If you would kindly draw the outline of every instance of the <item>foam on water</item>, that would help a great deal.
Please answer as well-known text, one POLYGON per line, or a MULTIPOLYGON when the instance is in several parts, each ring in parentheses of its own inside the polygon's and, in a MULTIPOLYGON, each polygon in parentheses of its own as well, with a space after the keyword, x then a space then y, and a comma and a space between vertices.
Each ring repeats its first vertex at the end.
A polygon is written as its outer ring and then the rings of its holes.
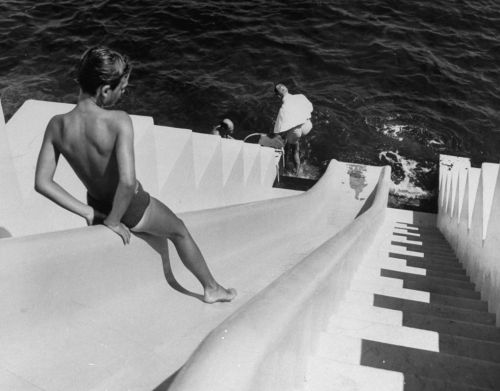
POLYGON ((390 165, 395 173, 392 178, 393 182, 391 188, 391 192, 401 197, 404 197, 408 199, 427 199, 433 196, 433 191, 429 191, 418 185, 419 180, 419 176, 428 174, 433 170, 427 167, 423 167, 415 160, 401 156, 397 151, 382 151, 379 156, 380 160, 385 162, 390 165))

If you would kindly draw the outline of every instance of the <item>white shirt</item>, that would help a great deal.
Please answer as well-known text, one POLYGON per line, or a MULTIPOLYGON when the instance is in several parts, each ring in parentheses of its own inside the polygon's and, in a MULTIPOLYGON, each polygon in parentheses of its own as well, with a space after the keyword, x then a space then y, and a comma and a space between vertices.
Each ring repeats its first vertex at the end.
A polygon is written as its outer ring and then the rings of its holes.
POLYGON ((275 124, 274 133, 280 133, 302 124, 311 118, 311 114, 313 109, 312 103, 302 94, 288 94, 283 97, 283 103, 278 114, 275 124))

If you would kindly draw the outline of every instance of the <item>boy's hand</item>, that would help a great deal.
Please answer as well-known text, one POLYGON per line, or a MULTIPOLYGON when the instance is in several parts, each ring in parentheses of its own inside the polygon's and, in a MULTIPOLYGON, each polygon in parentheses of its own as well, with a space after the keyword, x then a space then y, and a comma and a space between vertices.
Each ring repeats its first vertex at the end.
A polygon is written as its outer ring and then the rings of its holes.
POLYGON ((104 219, 103 224, 121 237, 124 244, 125 245, 130 243, 130 236, 131 238, 130 230, 122 223, 121 222, 117 223, 110 222, 106 219, 104 219))
POLYGON ((89 212, 85 217, 88 226, 99 224, 101 224, 106 217, 107 216, 99 211, 98 211, 93 208, 90 208, 89 212))

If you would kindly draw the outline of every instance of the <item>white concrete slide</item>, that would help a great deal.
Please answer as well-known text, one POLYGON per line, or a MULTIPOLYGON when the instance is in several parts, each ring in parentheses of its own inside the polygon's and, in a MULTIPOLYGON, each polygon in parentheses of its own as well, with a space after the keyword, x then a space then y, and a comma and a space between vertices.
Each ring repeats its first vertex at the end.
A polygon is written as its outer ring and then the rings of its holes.
POLYGON ((306 200, 307 195, 312 196, 328 183, 334 191, 327 202, 335 204, 337 199, 344 206, 327 213, 323 207, 318 209, 320 216, 315 215, 307 219, 312 224, 339 221, 347 222, 343 229, 269 286, 210 333, 189 359, 170 386, 170 390, 265 390, 292 389, 300 384, 307 371, 307 359, 318 339, 320 330, 326 325, 326 321, 345 295, 354 272, 370 247, 384 221, 389 186, 390 170, 386 168, 375 173, 363 166, 344 164, 326 177, 306 195, 284 199, 279 202, 304 198, 304 206, 313 200, 306 200), (379 181, 372 198, 364 196, 363 187, 371 187, 374 175, 379 181), (361 207, 368 198, 369 208, 351 208, 346 205, 356 200, 361 207), (351 180, 342 180, 344 175, 349 175, 351 180))
MULTIPOLYGON (((296 196, 182 214, 183 219, 202 250, 216 278, 225 285, 237 287, 239 295, 232 304, 207 305, 198 300, 200 288, 196 280, 182 265, 174 249, 170 249, 172 273, 177 283, 169 275, 170 287, 165 279, 161 256, 166 254, 165 242, 136 237, 125 247, 118 236, 103 226, 83 228, 0 240, 2 271, 0 275, 0 309, 4 320, 0 325, 0 368, 1 384, 12 381, 24 382, 43 389, 103 390, 152 389, 176 373, 206 336, 213 330, 217 340, 227 335, 228 342, 241 331, 218 324, 237 311, 259 322, 267 320, 252 316, 253 303, 262 303, 272 297, 273 304, 265 313, 283 314, 286 318, 312 299, 316 319, 325 318, 331 305, 315 295, 318 288, 327 290, 340 297, 348 280, 347 275, 363 252, 364 245, 353 246, 362 234, 366 245, 370 240, 375 222, 382 218, 387 195, 387 170, 377 188, 376 213, 366 207, 373 202, 368 195, 374 191, 380 172, 367 170, 363 191, 353 189, 347 180, 341 189, 336 178, 348 175, 351 165, 333 161, 320 182, 308 192, 296 196), (288 289, 300 292, 299 298, 276 292, 284 282, 288 289), (328 274, 336 276, 334 284, 326 283, 328 274), (362 209, 367 211, 350 224, 362 209), (277 245, 286 241, 288 246, 277 245), (268 296, 269 288, 275 292, 268 296)), ((267 323, 265 336, 258 327, 259 340, 274 341, 273 336, 282 335, 284 329, 267 323)), ((250 348, 254 340, 243 337, 243 349, 250 348)), ((307 315, 298 325, 309 323, 307 315)))

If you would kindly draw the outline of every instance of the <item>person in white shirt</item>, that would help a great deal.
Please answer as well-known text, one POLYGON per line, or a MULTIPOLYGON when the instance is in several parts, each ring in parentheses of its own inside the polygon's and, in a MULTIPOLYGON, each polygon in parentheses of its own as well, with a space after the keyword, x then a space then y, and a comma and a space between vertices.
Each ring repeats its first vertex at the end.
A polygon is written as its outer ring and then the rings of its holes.
POLYGON ((305 136, 312 130, 311 115, 313 108, 312 103, 302 94, 290 94, 286 86, 282 84, 276 84, 274 89, 276 95, 282 99, 282 104, 277 117, 274 128, 274 133, 279 135, 286 142, 285 161, 290 154, 293 156, 293 160, 295 167, 295 174, 299 174, 300 166, 299 141, 301 137, 305 136))

